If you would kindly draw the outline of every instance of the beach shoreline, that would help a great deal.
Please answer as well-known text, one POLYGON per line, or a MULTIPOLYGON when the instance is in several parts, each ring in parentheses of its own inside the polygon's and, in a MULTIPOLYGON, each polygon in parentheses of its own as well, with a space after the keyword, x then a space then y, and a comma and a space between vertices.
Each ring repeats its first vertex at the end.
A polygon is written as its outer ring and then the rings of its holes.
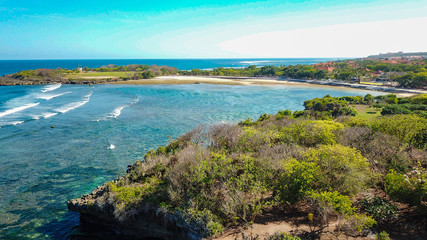
POLYGON ((287 79, 283 78, 268 78, 246 77, 231 77, 201 76, 161 76, 156 78, 148 79, 133 80, 110 82, 105 84, 117 84, 140 85, 160 85, 189 84, 205 84, 228 85, 240 85, 244 86, 255 85, 277 85, 310 86, 340 88, 350 88, 362 90, 376 91, 380 92, 397 94, 401 97, 411 96, 417 94, 427 94, 427 90, 413 89, 407 89, 383 86, 363 85, 365 84, 348 83, 336 81, 322 80, 287 79))

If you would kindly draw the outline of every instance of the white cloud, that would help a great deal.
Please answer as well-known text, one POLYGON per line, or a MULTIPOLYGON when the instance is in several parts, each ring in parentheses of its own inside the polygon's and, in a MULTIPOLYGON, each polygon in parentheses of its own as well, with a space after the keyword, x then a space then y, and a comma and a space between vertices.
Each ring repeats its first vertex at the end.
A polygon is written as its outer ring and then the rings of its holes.
POLYGON ((427 24, 427 18, 416 18, 410 19, 370 22, 332 25, 320 27, 284 31, 266 32, 243 36, 227 41, 219 43, 218 47, 224 51, 234 53, 246 57, 363 57, 368 55, 386 52, 402 51, 406 52, 419 51, 427 51, 427 33, 424 29, 427 24))

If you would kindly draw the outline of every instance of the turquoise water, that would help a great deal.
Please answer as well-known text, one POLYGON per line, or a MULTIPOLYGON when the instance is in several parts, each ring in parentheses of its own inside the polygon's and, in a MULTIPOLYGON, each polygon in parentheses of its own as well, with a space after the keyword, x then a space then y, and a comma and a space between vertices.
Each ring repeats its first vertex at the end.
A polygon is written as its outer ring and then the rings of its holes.
POLYGON ((89 192, 98 185, 124 174, 127 165, 143 158, 144 153, 148 150, 167 143, 169 136, 174 138, 200 124, 213 124, 221 122, 235 122, 249 117, 256 118, 263 113, 275 113, 281 109, 301 110, 303 101, 328 94, 335 96, 354 95, 379 94, 374 92, 355 90, 308 86, 231 86, 198 84, 190 85, 164 85, 142 86, 112 85, 79 86, 77 85, 14 86, 0 87, 0 239, 91 239, 97 231, 81 227, 78 214, 67 211, 66 203, 68 199, 78 197, 89 192))

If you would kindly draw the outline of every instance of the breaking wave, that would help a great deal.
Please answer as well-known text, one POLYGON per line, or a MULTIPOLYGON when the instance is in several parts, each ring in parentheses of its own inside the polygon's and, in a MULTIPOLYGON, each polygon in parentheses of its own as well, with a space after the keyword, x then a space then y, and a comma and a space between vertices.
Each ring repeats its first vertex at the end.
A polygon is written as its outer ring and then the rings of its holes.
POLYGON ((40 99, 49 100, 63 95, 71 93, 72 92, 66 92, 62 93, 54 95, 50 94, 46 95, 41 95, 37 97, 40 99))
POLYGON ((40 104, 39 102, 35 103, 28 104, 21 106, 10 109, 3 112, 0 112, 0 117, 2 117, 8 115, 25 110, 29 108, 35 107, 36 106, 40 104))
POLYGON ((63 106, 57 109, 56 110, 56 111, 61 113, 65 113, 80 107, 84 105, 89 102, 90 98, 93 93, 93 90, 92 92, 85 96, 83 100, 82 101, 70 103, 63 106))
POLYGON ((122 110, 126 108, 131 106, 139 101, 139 98, 136 98, 135 100, 130 103, 126 105, 121 106, 114 109, 110 114, 103 118, 96 120, 98 121, 105 120, 109 118, 116 118, 120 116, 122 112, 122 110))
POLYGON ((48 85, 44 87, 41 91, 41 92, 45 93, 43 92, 47 92, 55 90, 61 87, 63 85, 59 83, 59 84, 48 85))

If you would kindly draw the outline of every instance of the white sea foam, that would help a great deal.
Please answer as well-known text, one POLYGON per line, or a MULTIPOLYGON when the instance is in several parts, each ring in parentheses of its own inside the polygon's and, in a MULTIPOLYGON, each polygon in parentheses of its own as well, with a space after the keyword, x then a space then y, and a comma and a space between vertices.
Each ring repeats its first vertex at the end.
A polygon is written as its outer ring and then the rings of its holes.
POLYGON ((40 104, 39 102, 35 103, 28 104, 21 106, 10 109, 3 112, 0 112, 0 117, 1 117, 18 112, 34 107, 40 104))
POLYGON ((32 115, 32 119, 35 120, 37 120, 41 118, 43 116, 39 115, 32 115))
POLYGON ((126 105, 124 106, 122 106, 115 109, 113 111, 111 114, 111 117, 116 118, 121 115, 121 111, 128 106, 126 105))
POLYGON ((43 113, 42 116, 42 117, 46 119, 54 116, 58 114, 59 113, 45 112, 47 113, 43 113))
POLYGON ((73 110, 82 106, 89 102, 90 98, 93 93, 93 90, 92 92, 85 96, 83 100, 78 102, 73 102, 65 105, 57 109, 56 110, 56 111, 61 113, 65 113, 69 111, 73 110))
POLYGON ((24 121, 12 121, 14 122, 10 122, 9 124, 14 125, 16 125, 24 123, 24 121))
POLYGON ((126 108, 131 106, 139 101, 139 98, 137 98, 130 103, 126 105, 121 106, 114 109, 110 114, 103 118, 96 120, 98 122, 102 120, 105 120, 109 118, 116 118, 120 116, 122 112, 122 110, 126 108))
POLYGON ((60 84, 54 84, 45 86, 41 92, 47 92, 55 90, 61 87, 62 84, 58 83, 60 84))
POLYGON ((111 144, 108 148, 109 149, 115 149, 115 145, 111 144))
POLYGON ((114 110, 111 115, 112 115, 113 118, 116 118, 121 115, 121 113, 123 109, 131 106, 139 101, 139 98, 136 98, 135 100, 130 103, 130 104, 119 107, 114 110))
POLYGON ((16 125, 24 123, 24 121, 12 121, 10 122, 0 122, 0 127, 11 125, 16 125))
POLYGON ((62 93, 54 95, 50 94, 46 94, 38 96, 38 98, 46 100, 50 100, 50 99, 54 98, 67 94, 72 93, 70 92, 66 92, 62 93))

